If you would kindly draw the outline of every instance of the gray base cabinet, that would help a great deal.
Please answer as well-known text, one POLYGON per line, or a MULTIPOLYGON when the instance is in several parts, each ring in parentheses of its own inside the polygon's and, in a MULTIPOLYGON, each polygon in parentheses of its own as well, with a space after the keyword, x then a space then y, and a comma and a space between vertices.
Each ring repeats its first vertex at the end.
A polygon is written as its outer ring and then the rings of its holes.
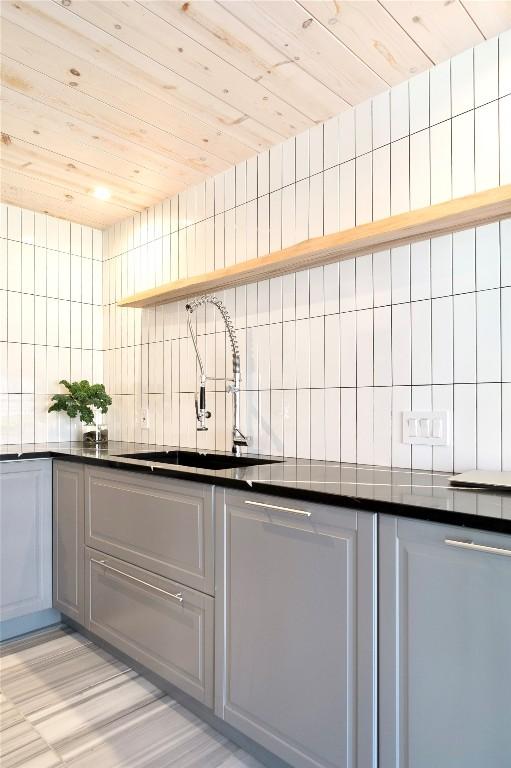
POLYGON ((50 610, 52 603, 52 527, 51 504, 51 460, 23 460, 0 463, 0 638, 6 638, 45 624, 49 613, 49 620, 55 620, 50 610), (36 621, 30 621, 30 616, 36 621))
POLYGON ((86 603, 88 610, 86 625, 88 629, 137 661, 177 686, 206 705, 213 706, 213 598, 125 562, 87 548, 86 553, 86 603))
POLYGON ((63 461, 54 461, 53 466, 53 605, 65 615, 83 624, 85 615, 84 604, 84 470, 82 465, 63 461))
POLYGON ((376 765, 376 637, 375 633, 376 603, 376 518, 371 514, 258 495, 219 491, 219 497, 225 498, 224 513, 218 516, 218 578, 225 586, 223 603, 217 596, 217 673, 216 714, 296 768, 370 768, 376 765))
POLYGON ((511 555, 511 537, 479 531, 381 515, 380 520, 380 768, 508 768, 511 764, 511 555))

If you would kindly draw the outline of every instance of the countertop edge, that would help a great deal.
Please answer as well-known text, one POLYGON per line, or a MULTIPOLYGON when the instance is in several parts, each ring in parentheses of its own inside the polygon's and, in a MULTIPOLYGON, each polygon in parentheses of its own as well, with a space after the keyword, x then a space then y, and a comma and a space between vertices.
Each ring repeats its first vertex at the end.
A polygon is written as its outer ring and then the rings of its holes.
MULTIPOLYGON (((493 516, 485 516, 428 506, 424 501, 413 504, 391 499, 387 500, 366 498, 338 492, 331 493, 321 490, 293 487, 273 481, 270 483, 263 480, 247 480, 216 475, 194 468, 192 472, 187 468, 172 468, 160 465, 152 465, 137 463, 121 457, 99 457, 75 455, 62 450, 43 450, 18 453, 0 453, 0 462, 39 459, 54 459, 102 467, 107 467, 123 471, 135 472, 195 482, 202 482, 212 485, 246 491, 248 493, 260 493, 335 506, 347 506, 356 510, 394 515, 400 517, 506 534, 511 534, 511 521, 493 516)), ((464 490, 453 486, 453 490, 470 493, 471 488, 464 490)), ((485 489, 484 494, 493 495, 494 491, 485 489)))

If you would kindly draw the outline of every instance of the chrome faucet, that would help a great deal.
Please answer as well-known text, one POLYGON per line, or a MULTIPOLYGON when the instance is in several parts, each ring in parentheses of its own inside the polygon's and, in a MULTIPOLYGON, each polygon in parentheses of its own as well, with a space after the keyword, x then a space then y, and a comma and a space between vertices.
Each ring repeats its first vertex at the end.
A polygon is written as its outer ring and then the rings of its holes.
POLYGON ((207 431, 206 420, 211 417, 211 412, 206 409, 206 381, 211 380, 223 380, 227 382, 226 392, 233 394, 233 408, 232 453, 237 456, 241 455, 241 447, 250 446, 251 438, 243 434, 240 429, 240 385, 241 381, 239 349, 234 327, 228 311, 222 301, 214 296, 203 295, 186 304, 186 309, 188 313, 188 327, 194 346, 200 370, 200 381, 199 394, 195 396, 195 407, 198 426, 196 431, 207 431), (213 377, 207 376, 198 348, 196 336, 192 327, 191 316, 194 311, 207 303, 214 305, 219 311, 224 321, 232 348, 233 378, 213 377))

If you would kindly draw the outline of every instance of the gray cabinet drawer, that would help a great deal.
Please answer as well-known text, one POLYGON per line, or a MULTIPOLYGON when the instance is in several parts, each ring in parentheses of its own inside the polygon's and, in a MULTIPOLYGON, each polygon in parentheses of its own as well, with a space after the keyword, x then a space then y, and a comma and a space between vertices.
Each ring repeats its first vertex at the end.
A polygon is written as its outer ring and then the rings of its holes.
POLYGON ((121 651, 208 706, 213 704, 213 598, 124 562, 87 548, 86 553, 86 627, 121 651))
POLYGON ((86 545, 206 593, 214 595, 214 563, 212 519, 213 511, 213 487, 196 483, 151 477, 147 475, 88 467, 86 471, 86 545))

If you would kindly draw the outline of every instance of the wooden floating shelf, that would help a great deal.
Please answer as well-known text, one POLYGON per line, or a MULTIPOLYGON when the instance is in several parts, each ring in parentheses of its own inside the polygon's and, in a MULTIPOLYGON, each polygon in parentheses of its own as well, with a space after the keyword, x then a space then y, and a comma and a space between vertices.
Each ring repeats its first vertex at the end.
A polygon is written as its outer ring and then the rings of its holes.
POLYGON ((390 248, 480 225, 487 224, 511 216, 511 184, 464 197, 361 225, 332 234, 307 240, 290 247, 262 257, 239 263, 208 273, 167 283, 155 288, 146 290, 120 300, 118 307, 144 307, 167 303, 203 294, 226 289, 390 248))

